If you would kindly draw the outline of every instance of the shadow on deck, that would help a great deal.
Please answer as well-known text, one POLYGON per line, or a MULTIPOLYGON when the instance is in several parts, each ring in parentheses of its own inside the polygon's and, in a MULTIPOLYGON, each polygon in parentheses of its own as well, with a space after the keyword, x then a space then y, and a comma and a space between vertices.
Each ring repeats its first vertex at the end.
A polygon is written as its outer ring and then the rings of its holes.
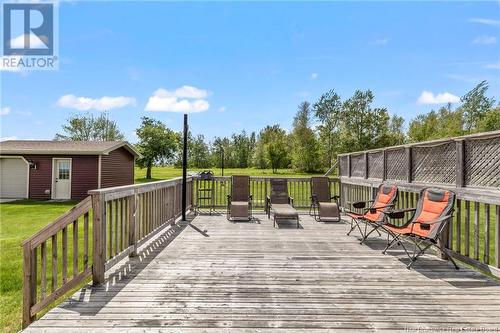
POLYGON ((26 331, 32 332, 81 331, 104 332, 112 331, 219 332, 225 329, 248 332, 269 331, 291 332, 295 331, 346 330, 447 331, 460 330, 477 331, 500 330, 500 284, 466 267, 457 272, 449 263, 432 256, 425 256, 418 261, 412 270, 406 270, 407 259, 398 248, 384 256, 381 252, 385 244, 385 237, 373 238, 361 246, 356 236, 346 236, 348 225, 341 223, 319 223, 307 215, 301 215, 301 229, 296 229, 295 222, 281 223, 279 228, 273 228, 273 223, 264 215, 257 215, 255 222, 227 222, 224 215, 199 215, 189 223, 174 225, 142 249, 139 256, 127 262, 109 276, 106 284, 100 287, 88 286, 32 324, 26 331))

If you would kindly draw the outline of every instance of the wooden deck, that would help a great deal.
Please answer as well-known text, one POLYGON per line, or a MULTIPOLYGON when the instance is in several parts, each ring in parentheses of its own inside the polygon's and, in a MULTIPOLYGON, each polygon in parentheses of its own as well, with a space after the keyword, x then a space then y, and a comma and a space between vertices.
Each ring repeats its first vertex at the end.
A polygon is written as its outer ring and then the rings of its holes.
POLYGON ((178 224, 162 235, 142 253, 109 277, 107 284, 101 287, 86 287, 28 327, 27 332, 107 332, 112 331, 129 332, 221 332, 226 331, 257 332, 261 331, 284 332, 309 332, 329 330, 372 331, 392 330, 413 332, 426 330, 451 332, 462 330, 469 332, 500 331, 500 284, 467 268, 455 271, 450 264, 430 255, 419 260, 411 271, 406 269, 402 251, 396 250, 386 255, 380 254, 385 240, 380 237, 361 246, 355 236, 345 236, 349 225, 342 223, 319 224, 307 215, 301 215, 301 229, 295 229, 293 223, 275 229, 265 215, 257 215, 257 223, 228 223, 223 215, 197 216, 190 224, 178 224))

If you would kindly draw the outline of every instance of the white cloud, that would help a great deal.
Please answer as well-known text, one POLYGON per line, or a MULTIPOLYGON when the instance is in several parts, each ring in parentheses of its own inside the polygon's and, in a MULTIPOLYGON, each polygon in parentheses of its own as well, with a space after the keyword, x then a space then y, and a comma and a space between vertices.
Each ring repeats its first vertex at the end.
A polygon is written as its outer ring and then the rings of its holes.
MULTIPOLYGON (((45 36, 42 36, 39 38, 34 34, 30 34, 29 37, 30 48, 47 48, 47 45, 44 43, 49 39, 45 36)), ((26 48, 25 47, 25 35, 23 34, 10 40, 10 42, 11 48, 20 49, 26 48)))
POLYGON ((439 93, 435 95, 431 92, 427 91, 423 91, 419 97, 417 101, 418 104, 437 104, 452 103, 456 103, 460 101, 460 98, 448 92, 440 93, 439 93))
POLYGON ((380 45, 378 46, 386 45, 389 41, 389 39, 387 38, 383 38, 375 40, 370 44, 375 45, 380 45))
POLYGON ((491 19, 485 18, 471 18, 470 17, 469 22, 477 23, 494 26, 500 26, 500 20, 491 19))
POLYGON ((316 80, 318 77, 318 73, 311 73, 310 78, 312 80, 316 80))
POLYGON ((477 37, 473 40, 473 44, 480 44, 487 45, 496 44, 497 40, 498 39, 494 36, 490 36, 484 35, 483 36, 479 36, 477 37))
POLYGON ((8 107, 3 107, 1 108, 0 109, 0 115, 8 115, 11 111, 12 110, 8 107))
POLYGON ((65 108, 78 109, 76 110, 84 111, 93 109, 101 111, 109 110, 117 108, 121 108, 130 105, 135 106, 136 102, 135 98, 131 97, 120 96, 114 97, 110 97, 106 96, 99 98, 78 97, 72 94, 68 94, 60 97, 57 102, 58 106, 65 108))
POLYGON ((209 102, 205 99, 210 93, 206 90, 186 85, 171 91, 161 88, 156 90, 153 95, 149 98, 145 109, 146 111, 161 112, 170 112, 191 113, 202 112, 208 110, 210 106, 209 102))
POLYGON ((495 63, 493 64, 488 64, 484 66, 484 68, 489 69, 500 69, 500 63, 495 63))
POLYGON ((226 111, 226 107, 224 106, 223 106, 219 108, 218 111, 219 112, 225 112, 226 111))
POLYGON ((19 139, 15 136, 10 136, 8 137, 0 137, 0 141, 15 140, 19 139))

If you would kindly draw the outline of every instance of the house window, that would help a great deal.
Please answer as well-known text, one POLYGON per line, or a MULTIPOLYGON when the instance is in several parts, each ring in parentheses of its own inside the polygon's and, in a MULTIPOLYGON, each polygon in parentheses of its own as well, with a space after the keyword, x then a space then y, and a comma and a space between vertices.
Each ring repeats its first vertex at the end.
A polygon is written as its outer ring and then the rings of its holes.
POLYGON ((65 179, 70 179, 70 163, 65 161, 60 161, 58 164, 58 177, 60 180, 65 179))

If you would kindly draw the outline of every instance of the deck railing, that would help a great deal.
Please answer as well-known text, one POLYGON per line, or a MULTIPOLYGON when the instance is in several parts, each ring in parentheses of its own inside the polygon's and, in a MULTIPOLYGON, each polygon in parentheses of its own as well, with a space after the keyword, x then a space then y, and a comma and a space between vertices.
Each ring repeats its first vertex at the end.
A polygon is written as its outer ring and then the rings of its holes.
MULTIPOLYGON (((227 206, 227 195, 231 194, 231 177, 219 177, 214 177, 210 180, 204 180, 196 178, 193 190, 194 192, 194 203, 199 208, 225 209, 227 206), (207 189, 211 191, 211 194, 199 190, 202 189, 207 189), (204 199, 209 197, 211 199, 204 199)), ((311 201, 311 177, 279 177, 287 179, 289 195, 293 198, 295 207, 300 208, 309 208, 311 201)), ((253 198, 253 208, 264 208, 266 197, 270 192, 270 180, 277 177, 252 177, 250 179, 250 192, 253 198)), ((338 178, 330 178, 331 185, 330 188, 332 196, 340 194, 340 186, 338 178)))
MULTIPOLYGON (((37 314, 53 302, 84 282, 92 275, 94 284, 104 283, 105 272, 127 256, 135 256, 138 248, 174 221, 181 213, 182 178, 169 180, 89 191, 89 196, 56 220, 23 242, 23 327, 29 325, 35 318, 37 314), (68 232, 72 235, 68 241, 68 232), (71 275, 67 270, 71 266, 71 275), (51 284, 48 291, 47 284, 51 284)), ((192 207, 192 178, 187 179, 187 209, 192 207)))
POLYGON ((348 202, 371 199, 376 189, 383 181, 397 185, 400 191, 397 203, 398 208, 414 207, 420 190, 426 187, 439 187, 454 191, 457 197, 453 220, 448 225, 448 231, 442 241, 446 244, 456 258, 492 274, 500 276, 500 131, 496 131, 460 137, 339 155, 342 206, 348 206, 348 202))

